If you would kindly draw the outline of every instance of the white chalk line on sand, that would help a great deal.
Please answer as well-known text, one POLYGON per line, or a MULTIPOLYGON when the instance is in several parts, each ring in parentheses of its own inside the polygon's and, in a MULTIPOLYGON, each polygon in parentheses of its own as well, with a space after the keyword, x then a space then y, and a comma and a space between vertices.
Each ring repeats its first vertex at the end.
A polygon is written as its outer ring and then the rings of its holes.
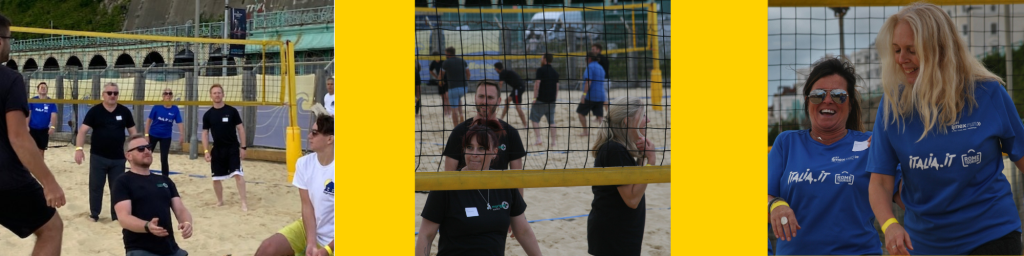
MULTIPOLYGON (((584 214, 582 215, 570 216, 553 218, 543 219, 533 220, 529 220, 528 223, 532 223, 546 221, 552 221, 559 220, 572 219, 586 217, 590 215, 588 214, 584 214)), ((652 210, 670 210, 671 207, 664 207, 662 208, 647 208, 645 209, 649 211, 652 210)), ((416 231, 414 235, 418 235, 418 231, 416 231)))

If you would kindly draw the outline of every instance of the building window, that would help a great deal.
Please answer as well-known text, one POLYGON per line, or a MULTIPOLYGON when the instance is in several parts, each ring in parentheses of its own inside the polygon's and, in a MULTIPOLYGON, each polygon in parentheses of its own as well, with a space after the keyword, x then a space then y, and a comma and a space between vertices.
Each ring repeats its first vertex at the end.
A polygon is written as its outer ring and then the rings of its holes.
POLYGON ((997 9, 996 5, 992 5, 991 4, 990 9, 992 12, 996 12, 997 10, 997 9))
POLYGON ((997 23, 991 23, 991 34, 997 34, 997 23))
POLYGON ((967 24, 963 24, 962 27, 963 32, 964 36, 967 36, 968 34, 968 28, 967 24))

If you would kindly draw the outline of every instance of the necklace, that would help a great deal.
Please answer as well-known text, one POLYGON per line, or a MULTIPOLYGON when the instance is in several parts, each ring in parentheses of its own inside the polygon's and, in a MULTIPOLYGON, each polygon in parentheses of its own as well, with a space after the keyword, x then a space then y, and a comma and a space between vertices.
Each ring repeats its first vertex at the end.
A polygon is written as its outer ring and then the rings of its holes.
POLYGON ((488 194, 486 198, 484 198, 483 193, 478 190, 478 192, 481 196, 481 197, 485 199, 486 207, 487 210, 491 210, 491 205, 489 203, 489 188, 488 190, 488 194))

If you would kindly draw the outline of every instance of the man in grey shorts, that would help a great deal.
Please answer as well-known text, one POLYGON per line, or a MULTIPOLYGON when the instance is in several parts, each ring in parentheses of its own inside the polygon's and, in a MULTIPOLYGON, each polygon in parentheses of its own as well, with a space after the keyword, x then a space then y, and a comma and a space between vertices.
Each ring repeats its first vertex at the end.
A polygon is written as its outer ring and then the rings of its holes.
POLYGON ((551 53, 546 53, 541 60, 541 67, 537 69, 533 89, 535 95, 529 118, 532 122, 536 137, 534 145, 542 145, 541 137, 539 133, 539 123, 542 116, 547 116, 551 146, 556 145, 557 136, 555 126, 554 128, 555 121, 554 116, 556 104, 555 103, 557 98, 559 74, 551 65, 553 57, 551 53))

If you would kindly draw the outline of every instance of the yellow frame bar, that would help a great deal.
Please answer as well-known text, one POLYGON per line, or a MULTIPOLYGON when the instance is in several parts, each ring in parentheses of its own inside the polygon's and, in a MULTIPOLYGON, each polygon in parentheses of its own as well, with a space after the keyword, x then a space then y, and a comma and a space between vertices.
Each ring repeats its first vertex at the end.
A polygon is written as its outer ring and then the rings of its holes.
MULTIPOLYGON (((919 2, 921 0, 837 0, 833 1, 813 0, 768 0, 768 7, 840 7, 863 6, 905 6, 915 2, 919 2)), ((1022 0, 979 0, 975 1, 961 0, 929 0, 928 3, 939 5, 972 5, 995 4, 1017 4, 1024 3, 1022 0)))
POLYGON ((289 110, 291 118, 290 119, 290 126, 294 127, 298 127, 297 114, 298 116, 297 107, 297 99, 296 72, 296 63, 295 58, 294 43, 289 42, 288 53, 289 57, 287 66, 289 70, 287 78, 288 82, 288 92, 290 96, 288 101, 282 101, 284 102, 288 102, 289 110))
POLYGON ((446 190, 490 189, 513 188, 562 187, 658 183, 671 183, 671 166, 648 166, 646 167, 627 167, 593 168, 546 170, 517 170, 495 171, 482 171, 416 172, 416 180, 415 191, 446 190))
POLYGON ((257 40, 225 39, 186 37, 158 36, 152 35, 125 34, 96 32, 67 30, 20 27, 12 26, 10 31, 17 32, 42 34, 65 35, 95 37, 113 38, 137 40, 145 40, 169 42, 184 42, 201 43, 224 44, 249 44, 266 46, 271 45, 282 45, 281 41, 257 40))
POLYGON ((537 7, 515 9, 507 8, 490 9, 470 8, 453 8, 449 7, 441 8, 419 7, 415 8, 415 12, 456 13, 532 13, 547 12, 570 11, 586 11, 609 10, 616 10, 629 9, 644 8, 648 4, 628 4, 624 5, 599 6, 591 7, 545 7, 541 8, 537 7))

